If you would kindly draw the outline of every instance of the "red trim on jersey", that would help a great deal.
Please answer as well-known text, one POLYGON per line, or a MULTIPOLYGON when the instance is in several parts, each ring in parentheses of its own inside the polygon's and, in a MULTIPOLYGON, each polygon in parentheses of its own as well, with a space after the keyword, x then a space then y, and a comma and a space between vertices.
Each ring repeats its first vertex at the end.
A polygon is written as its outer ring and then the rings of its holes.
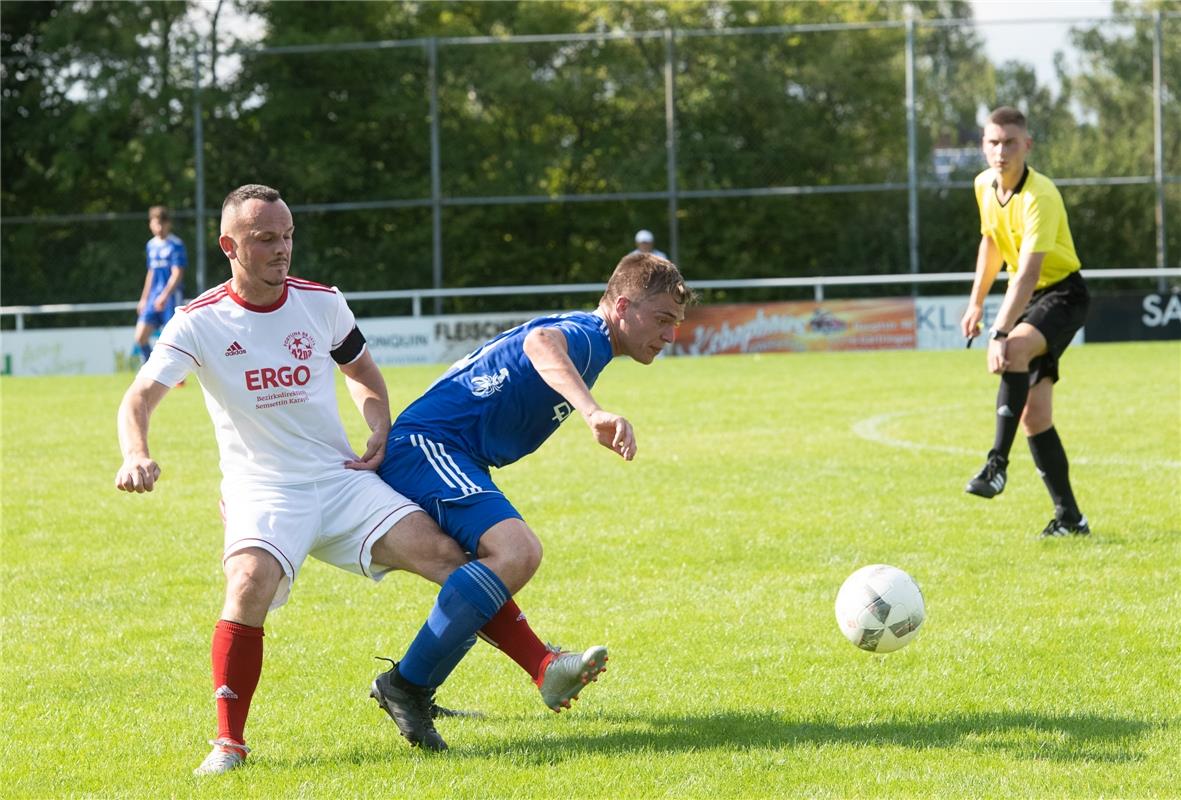
POLYGON ((159 342, 157 346, 167 347, 177 351, 190 358, 198 367, 202 366, 201 362, 192 354, 172 344, 165 342, 159 342))
POLYGON ((235 292, 228 281, 226 287, 228 295, 235 303, 250 311, 261 313, 267 313, 277 310, 285 304, 288 294, 288 281, 285 280, 282 293, 278 300, 274 303, 269 305, 263 306, 253 304, 247 301, 235 292))
POLYGON ((226 296, 227 283, 222 284, 207 291, 180 309, 182 311, 186 313, 190 313, 200 308, 217 303, 226 296))
POLYGON ((292 288, 333 293, 336 291, 333 288, 316 282, 298 278, 294 278, 289 276, 286 280, 288 285, 292 288))

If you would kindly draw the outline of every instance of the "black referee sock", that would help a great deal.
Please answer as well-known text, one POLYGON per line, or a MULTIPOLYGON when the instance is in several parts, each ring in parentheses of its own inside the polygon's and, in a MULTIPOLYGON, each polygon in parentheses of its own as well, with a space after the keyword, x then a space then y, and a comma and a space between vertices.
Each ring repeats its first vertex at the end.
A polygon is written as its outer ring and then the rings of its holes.
POLYGON ((996 406, 996 429, 992 453, 1008 459, 1027 400, 1029 389, 1029 372, 1005 372, 1000 375, 1001 380, 998 392, 996 406))
POLYGON ((1051 428, 1028 438, 1029 447, 1035 464, 1041 475, 1055 506, 1056 519, 1072 523, 1077 522, 1081 517, 1069 480, 1068 460, 1062 444, 1055 428, 1051 428))

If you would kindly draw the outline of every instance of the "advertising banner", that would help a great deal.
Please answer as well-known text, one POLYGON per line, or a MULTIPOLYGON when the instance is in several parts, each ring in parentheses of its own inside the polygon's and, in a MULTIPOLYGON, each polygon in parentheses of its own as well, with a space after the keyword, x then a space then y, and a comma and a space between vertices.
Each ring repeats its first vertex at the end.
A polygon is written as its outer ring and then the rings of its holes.
POLYGON ((132 356, 135 327, 108 327, 6 331, 0 334, 0 345, 3 351, 3 374, 25 375, 108 374, 122 370, 138 369, 141 362, 138 355, 132 356))
MULTIPOLYGON (((381 365, 451 364, 500 332, 527 321, 542 312, 525 312, 433 317, 393 317, 361 319, 358 324, 377 363, 381 365)), ((141 362, 138 355, 133 355, 134 327, 117 328, 82 328, 5 331, 0 337, 3 353, 3 375, 105 374, 138 369, 141 362)))
POLYGON ((464 315, 433 317, 390 317, 359 320, 358 324, 377 363, 383 365, 436 364, 451 364, 497 334, 527 321, 540 313, 525 312, 478 315, 464 315))
POLYGON ((715 305, 690 308, 680 329, 672 352, 679 355, 702 355, 783 351, 826 351, 880 349, 913 349, 916 343, 914 302, 912 297, 837 301, 817 301, 715 305))
MULTIPOLYGON (((960 330, 960 321, 967 307, 967 295, 963 296, 929 297, 915 298, 915 309, 917 336, 917 350, 941 350, 966 348, 966 341, 960 330)), ((1004 295, 998 294, 987 298, 984 305, 983 330, 975 347, 987 341, 987 332, 993 325, 1004 295)), ((1070 344, 1075 347, 1091 337, 1091 323, 1093 311, 1085 329, 1078 331, 1070 344)))
MULTIPOLYGON (((948 350, 966 346, 958 325, 966 307, 966 296, 955 296, 713 305, 690 308, 670 354, 680 355, 890 349, 948 350)), ((489 339, 544 312, 523 312, 431 317, 387 317, 358 320, 376 362, 383 365, 451 364, 489 339)), ((132 354, 133 327, 6 331, 0 337, 3 350, 3 375, 101 374, 138 369, 140 359, 132 354)), ((1093 296, 1085 336, 1092 341, 1181 339, 1181 294, 1132 293, 1093 296)), ((983 320, 985 331, 993 324, 1003 296, 997 294, 986 301, 983 320)), ((1084 331, 1078 332, 1073 343, 1083 343, 1084 331)))
MULTIPOLYGON (((917 350, 938 350, 961 349, 966 346, 966 340, 960 330, 960 321, 967 309, 968 297, 967 293, 961 296, 925 297, 915 298, 916 340, 917 350)), ((992 325, 1002 303, 1003 295, 999 294, 987 298, 984 305, 982 342, 986 340, 988 330, 992 325)))
POLYGON ((1092 295, 1087 325, 1088 338, 1093 341, 1157 340, 1181 339, 1181 294, 1140 293, 1092 295))

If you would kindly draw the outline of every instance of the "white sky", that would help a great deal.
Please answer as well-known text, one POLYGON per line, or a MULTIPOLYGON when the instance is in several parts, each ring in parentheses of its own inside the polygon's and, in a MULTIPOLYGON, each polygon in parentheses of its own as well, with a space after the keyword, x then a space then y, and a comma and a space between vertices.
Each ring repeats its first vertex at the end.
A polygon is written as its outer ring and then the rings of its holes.
MULTIPOLYGON (((1072 52, 1067 33, 1071 26, 1086 20, 1112 16, 1112 0, 969 0, 976 20, 985 23, 978 27, 990 60, 997 64, 1012 60, 1033 64, 1040 82, 1058 88, 1054 77, 1053 60, 1056 51, 1072 52)), ((224 31, 233 25, 249 39, 258 39, 263 29, 256 18, 241 17, 233 7, 226 5, 218 28, 224 31)), ((201 10, 194 15, 195 27, 204 34, 208 31, 208 21, 217 0, 197 0, 201 10)), ((223 59, 218 71, 223 79, 237 68, 237 57, 223 59)))
POLYGON ((1112 0, 970 0, 976 21, 990 23, 978 26, 978 31, 985 42, 987 56, 996 64, 1011 60, 1032 64, 1038 75, 1039 83, 1057 87, 1054 77, 1053 60, 1055 51, 1065 51, 1070 59, 1071 46, 1067 35, 1070 28, 1088 19, 1112 16, 1112 0), (1053 20, 1053 22, 1031 22, 1031 20, 1053 20))

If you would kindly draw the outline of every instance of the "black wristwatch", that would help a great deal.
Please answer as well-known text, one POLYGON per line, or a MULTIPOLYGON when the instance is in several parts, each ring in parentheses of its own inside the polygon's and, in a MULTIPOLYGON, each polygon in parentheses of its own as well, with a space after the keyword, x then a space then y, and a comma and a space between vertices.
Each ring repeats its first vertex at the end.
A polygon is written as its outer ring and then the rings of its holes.
POLYGON ((1007 338, 1009 332, 1002 331, 998 329, 994 328, 990 330, 990 340, 1002 340, 1007 338))

